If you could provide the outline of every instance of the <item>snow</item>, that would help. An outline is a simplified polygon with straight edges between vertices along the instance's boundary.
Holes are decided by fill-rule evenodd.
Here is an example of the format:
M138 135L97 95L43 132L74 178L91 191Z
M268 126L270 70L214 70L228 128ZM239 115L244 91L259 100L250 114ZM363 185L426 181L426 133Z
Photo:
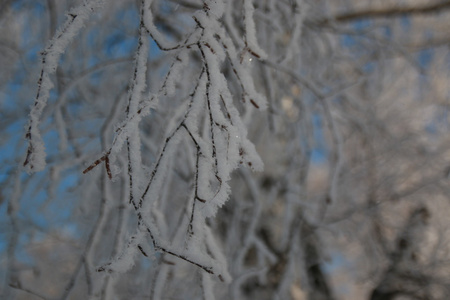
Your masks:
M120 173L120 165L127 166L123 177L128 184L130 200L138 221L138 227L118 256L98 270L123 273L132 268L139 252L146 256L156 251L188 262L202 269L202 284L205 299L214 299L213 273L226 283L232 282L226 259L221 246L217 242L206 220L215 216L218 210L228 200L231 190L229 183L233 170L244 166L257 171L263 170L263 163L253 144L247 137L247 129L234 102L244 98L245 112L256 109L265 109L266 98L256 91L251 72L253 58L265 59L266 55L257 43L255 24L253 19L254 9L252 2L244 0L245 19L244 24L246 46L239 52L220 21L225 11L225 2L218 0L205 1L204 9L196 12L193 16L198 26L189 34L183 45L173 45L155 27L149 1L142 1L141 25L135 59L135 67L130 79L127 106L122 122L116 126L116 133L111 146L87 171L101 163L109 163L113 175ZM99 2L94 0L69 12L67 21L54 37L44 52L42 73L36 102L30 113L29 137L31 150L29 157L29 169L40 170L45 167L45 149L38 127L40 117L49 97L49 92L53 85L50 77L55 71L60 57ZM182 72L189 64L193 51L198 51L202 65L200 74L196 75L197 81L193 94L181 105L176 108L168 124L164 124L166 132L157 159L147 173L142 163L140 123L156 105L159 98L177 95L179 83L186 80ZM195 175L194 187L185 194L190 195L186 211L191 212L192 219L184 217L178 224L184 224L177 228L173 238L173 227L164 212L169 208L164 201L170 193L171 173L181 146L190 148L181 157L187 160L186 168ZM155 94L147 92L147 62L149 54L148 34L163 51L173 50L174 60L159 91ZM62 150L67 146L64 120L58 109L55 116L60 129ZM245 246L256 245L267 258L272 259L270 250L263 247L257 240L248 239ZM167 268L163 268L155 286L155 298L159 297ZM221 70L226 60L230 63L236 76L227 79ZM229 80L236 80L241 88L241 95L233 95L229 88ZM126 159L123 152L124 145L128 145Z
M267 54L259 47L256 36L256 29L255 24L253 18L254 10L255 10L253 5L252 0L244 0L244 15L245 27L246 39L247 47L260 58L263 59L267 58Z
M153 13L152 15L151 9L145 9L144 12L143 18L143 22L150 35L152 38L160 48L161 49L166 50L174 48L178 47L177 46L168 41L163 34L161 34L154 24L153 17ZM148 0L146 4L147 8L151 6L152 0Z
M163 85L163 93L166 95L171 96L175 94L176 86L177 80L178 82L180 78L182 73L183 68L185 68L188 62L188 55L187 51L181 51L176 57L166 77L165 81Z
M123 273L129 271L133 267L135 263L135 259L139 251L138 245L140 245L143 241L145 244L145 233L139 229L136 234L131 236L125 248L120 255L102 268L106 271L110 273L114 272L119 273Z
M266 108L266 100L265 96L257 92L254 86L253 78L251 74L251 62L248 60L251 58L251 54L247 51L245 51L239 55L232 41L226 34L223 29L219 33L220 39L223 44L223 46L226 50L227 56L240 83L243 90L244 96L246 100L247 105L252 105L262 110Z
M73 9L68 12L66 21L56 33L45 49L42 53L42 68L40 78L38 82L38 89L34 104L31 108L27 137L29 141L29 151L24 165L27 172L31 173L41 171L45 168L46 164L45 158L46 156L44 143L39 128L40 118L49 98L50 91L54 86L49 76L56 72L57 67L61 54L63 54L71 42L76 36L95 9L102 5L104 1L90 1Z
M203 274L202 272L202 281L203 295L203 299L213 300L215 299L214 294L214 283L212 280L210 275L204 272Z

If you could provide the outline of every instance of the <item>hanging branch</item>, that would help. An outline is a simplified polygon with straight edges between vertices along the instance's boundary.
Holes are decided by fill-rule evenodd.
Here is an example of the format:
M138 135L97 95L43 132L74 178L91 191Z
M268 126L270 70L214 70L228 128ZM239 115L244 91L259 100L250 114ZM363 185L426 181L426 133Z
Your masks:
M138 221L138 231L129 241L122 254L115 260L99 268L98 271L123 271L131 267L134 257L138 253L148 257L151 250L146 245L149 238L154 251L168 254L190 263L223 280L229 277L225 270L226 261L210 235L207 226L204 222L206 217L214 216L218 208L227 200L230 190L228 183L231 171L244 163L253 168L262 168L262 163L253 146L246 138L246 130L234 105L225 77L220 69L220 65L227 56L234 65L236 75L244 93L249 95L251 104L257 108L264 106L264 100L254 89L252 80L245 66L235 62L239 59L237 53L218 20L223 10L219 4L209 5L205 3L204 8L193 17L197 25L180 46L169 46L153 24L148 2L142 0L140 14L141 18L135 67L130 89L125 121L119 126L111 147L107 152L82 172L87 173L104 161L110 179L112 175L110 164L111 156L117 155L126 140L128 161L129 202L134 208ZM148 52L144 37L148 34L163 51L178 50L175 60L170 67L158 94L165 96L175 94L175 83L183 67L188 61L188 56L194 42L202 59L203 65L196 85L190 97L187 111L177 125L165 139L146 184L141 191L136 181L137 172L141 171L141 159L138 123L149 111L153 98L141 105L139 101L145 87L145 68ZM185 254L167 244L166 240L159 235L148 212L157 208L153 206L166 175L167 163L184 134L188 135L195 148L193 200L187 226L187 236L195 235L205 243L206 252L203 259L187 248ZM208 122L202 136L197 125L199 116L204 116ZM215 177L218 186L212 187L207 184L199 184ZM246 20L249 39L253 39L251 20ZM205 258L212 259L214 263L209 265L202 262ZM197 209L203 213L197 220L196 213ZM219 36L214 32L219 32L221 43L217 40ZM257 47L254 42L251 47Z
M35 101L30 113L29 122L26 137L28 141L28 147L26 157L23 166L27 167L28 172L37 172L45 169L45 146L39 128L40 118L49 98L50 92L53 86L50 76L55 73L57 68L59 59L71 42L76 36L95 9L102 6L103 1L96 1L86 2L82 5L69 11L67 20L56 34L42 53L42 67L38 81L38 87Z
M404 6L406 5L390 7L374 8L363 9L339 14L323 19L312 22L313 25L320 26L326 26L337 22L340 23L345 23L352 22L363 19L386 18L399 17L407 15L410 16L419 15L423 15L442 12L442 11L450 9L450 1L432 1L432 3L427 2L422 5Z

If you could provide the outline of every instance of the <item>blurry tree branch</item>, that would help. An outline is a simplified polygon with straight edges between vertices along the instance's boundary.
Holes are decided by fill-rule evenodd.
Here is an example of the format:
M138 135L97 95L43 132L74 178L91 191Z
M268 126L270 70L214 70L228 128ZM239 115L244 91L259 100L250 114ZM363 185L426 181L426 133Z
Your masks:
M423 15L443 12L450 9L450 1L447 0L443 1L430 1L427 3L419 5L404 5L404 4L391 7L369 8L337 14L333 16L313 21L311 25L324 26L334 23L347 23L364 19L390 18L394 17L407 16L412 17L416 15Z

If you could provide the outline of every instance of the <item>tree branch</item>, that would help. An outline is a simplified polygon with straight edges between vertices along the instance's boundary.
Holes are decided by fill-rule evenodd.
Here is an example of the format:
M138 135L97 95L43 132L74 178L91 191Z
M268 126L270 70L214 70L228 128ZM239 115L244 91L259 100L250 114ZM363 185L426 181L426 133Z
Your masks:
M359 11L348 12L339 14L313 22L313 25L320 26L325 26L329 25L333 23L347 23L363 19L376 18L388 18L399 17L405 15L420 15L436 13L446 10L450 9L450 2L449 0L441 2L429 3L422 5L389 7L373 8L363 9Z

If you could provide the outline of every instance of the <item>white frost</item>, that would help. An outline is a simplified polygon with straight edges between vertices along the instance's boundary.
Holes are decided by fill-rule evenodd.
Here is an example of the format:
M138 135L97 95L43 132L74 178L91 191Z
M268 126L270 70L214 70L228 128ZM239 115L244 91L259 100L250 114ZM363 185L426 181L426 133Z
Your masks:
M27 137L29 141L29 152L25 164L27 172L37 172L43 170L46 164L45 159L46 156L44 143L39 128L40 118L49 98L50 91L54 86L49 76L55 73L61 54L63 54L70 43L82 28L87 20L94 10L102 5L103 1L84 2L84 4L69 11L67 19L63 25L56 33L45 49L42 53L42 68L40 78L38 84L38 90L34 105L32 106L29 118L28 131Z
M253 19L254 7L252 1L253 0L244 0L244 14L245 24L246 38L247 46L251 51L255 53L262 59L263 59L267 58L267 54L262 50L258 44L256 36L256 31L255 24Z

